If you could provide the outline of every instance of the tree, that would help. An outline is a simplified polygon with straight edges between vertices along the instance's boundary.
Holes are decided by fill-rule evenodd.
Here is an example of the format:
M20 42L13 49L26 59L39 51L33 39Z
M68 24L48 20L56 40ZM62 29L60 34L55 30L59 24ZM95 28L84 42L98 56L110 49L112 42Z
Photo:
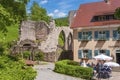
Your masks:
M47 22L48 23L50 19L49 15L48 17L47 14L47 13L45 9L41 7L35 2L34 2L32 7L31 8L31 12L30 19L34 21L41 21L42 20Z
M7 28L5 27L12 25L10 24L18 23L22 20L26 20L27 19L26 14L26 3L30 0L0 0L0 22L1 26L0 24L0 30L2 30L2 32L7 32Z
M120 20L120 7L115 10L115 14L114 15L116 19ZM118 28L118 33L120 33L120 25Z
M120 7L115 10L115 15L114 13L115 18L120 20Z
M59 36L58 41L59 46L63 48L65 43L64 32L62 31Z
M54 19L56 24L56 26L69 26L68 19L68 17L63 17L65 18L58 18Z
M3 32L7 32L7 30L6 26L8 26L12 24L13 20L11 17L9 12L0 4L0 30Z

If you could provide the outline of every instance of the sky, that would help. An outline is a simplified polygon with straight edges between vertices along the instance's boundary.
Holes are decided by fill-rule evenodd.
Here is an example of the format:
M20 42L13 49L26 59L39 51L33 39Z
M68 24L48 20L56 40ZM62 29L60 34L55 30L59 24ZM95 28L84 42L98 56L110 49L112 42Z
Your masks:
M30 0L30 2L28 2L27 7L27 13L30 13L30 9L33 4L34 1L38 3L39 5L40 6L46 9L48 15L54 18L58 18L65 17L67 16L70 10L78 10L78 9L81 3L82 4L93 2L104 1L102 0Z

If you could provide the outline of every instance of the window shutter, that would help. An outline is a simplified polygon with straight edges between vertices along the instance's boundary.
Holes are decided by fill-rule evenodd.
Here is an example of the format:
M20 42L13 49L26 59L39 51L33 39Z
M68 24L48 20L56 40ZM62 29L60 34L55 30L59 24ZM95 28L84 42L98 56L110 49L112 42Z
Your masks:
M109 56L110 56L110 50L106 50L106 55Z
M117 30L113 30L113 40L117 40Z
M100 53L99 52L98 50L94 50L94 56L96 56Z
M78 40L82 40L82 32L78 32Z
M95 31L94 35L94 39L97 40L98 40L98 31Z
M92 40L92 31L89 31L88 34L88 40Z
M81 59L82 57L82 50L78 50L78 58Z
M92 59L92 50L89 50L88 53L88 58L91 59Z
M106 31L106 40L109 40L110 36L110 31Z

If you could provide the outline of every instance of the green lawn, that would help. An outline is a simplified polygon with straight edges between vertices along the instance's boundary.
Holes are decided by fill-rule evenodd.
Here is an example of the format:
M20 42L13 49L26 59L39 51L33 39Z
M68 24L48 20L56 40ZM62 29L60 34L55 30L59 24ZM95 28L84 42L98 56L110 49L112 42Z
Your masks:
M19 39L18 38L19 28L17 24L7 27L8 31L6 35L6 37L1 31L0 34L0 42L9 42L15 40Z

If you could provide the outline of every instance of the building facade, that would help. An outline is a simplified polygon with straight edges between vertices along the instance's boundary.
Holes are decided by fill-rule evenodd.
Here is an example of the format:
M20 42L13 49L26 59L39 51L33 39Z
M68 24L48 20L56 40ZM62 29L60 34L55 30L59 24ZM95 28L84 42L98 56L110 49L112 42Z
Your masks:
M73 30L73 45L74 59L75 61L79 61L83 58L88 58L90 62L94 56L101 54L104 54L113 57L113 60L117 62L118 63L120 63L120 32L119 34L117 30L119 26L120 28L120 20L118 20L114 17L114 13L116 9L116 8L120 7L120 0L107 0L100 2L96 2L92 3L82 4L77 12L75 17L71 25L71 27Z

